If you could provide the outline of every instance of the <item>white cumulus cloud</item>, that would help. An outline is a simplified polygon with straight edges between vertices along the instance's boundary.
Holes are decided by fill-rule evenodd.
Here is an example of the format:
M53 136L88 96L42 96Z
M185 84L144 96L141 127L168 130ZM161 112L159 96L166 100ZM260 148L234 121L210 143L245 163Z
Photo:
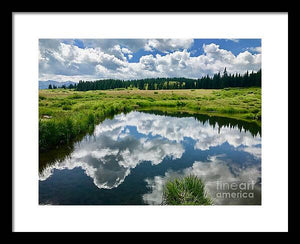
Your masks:
M49 39L41 39L39 45L39 79L44 80L51 79L61 81L68 80L79 81L79 79L88 80L111 78L123 80L156 77L176 77L197 78L223 71L226 66L228 73L244 73L247 71L258 71L261 67L261 57L260 48L256 47L257 53L253 54L247 50L236 55L226 49L221 49L219 45L212 43L203 45L203 54L196 56L191 56L191 51L187 50L193 44L193 39L140 39L134 40L126 39L116 40L112 39L102 40L82 40L87 46L84 48L80 48L71 42L62 42L61 40ZM153 51L155 49L165 53L163 56L157 53L148 54L140 57L139 61L135 62L128 62L132 59L134 52L141 49Z

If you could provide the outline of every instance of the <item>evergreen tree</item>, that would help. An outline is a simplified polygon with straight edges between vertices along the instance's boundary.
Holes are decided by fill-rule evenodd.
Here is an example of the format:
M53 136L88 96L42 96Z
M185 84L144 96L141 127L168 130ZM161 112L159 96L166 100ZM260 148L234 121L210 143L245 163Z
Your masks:
M251 74L247 71L244 75L238 74L228 74L226 66L221 76L220 72L219 72L211 77L208 75L202 77L198 79L193 79L181 77L165 78L149 78L137 80L128 80L126 81L122 80L110 79L91 81L84 81L80 80L77 84L74 85L74 88L79 91L96 90L105 90L119 88L128 88L128 87L141 89L142 90L146 89L150 90L171 89L221 89L227 87L249 87L254 86L261 87L261 69L257 72L251 72ZM57 88L54 85L52 88L53 89ZM72 88L71 84L68 88Z

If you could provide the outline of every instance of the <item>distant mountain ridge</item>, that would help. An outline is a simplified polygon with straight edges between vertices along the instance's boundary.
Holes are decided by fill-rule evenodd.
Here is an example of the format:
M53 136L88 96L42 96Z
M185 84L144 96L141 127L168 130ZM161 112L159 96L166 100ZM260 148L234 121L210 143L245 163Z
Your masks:
M62 85L69 86L71 84L78 84L75 82L70 81L60 82L52 80L47 80L49 81L39 81L39 89L48 89L48 88L51 83L52 87L54 85L58 87L64 86Z

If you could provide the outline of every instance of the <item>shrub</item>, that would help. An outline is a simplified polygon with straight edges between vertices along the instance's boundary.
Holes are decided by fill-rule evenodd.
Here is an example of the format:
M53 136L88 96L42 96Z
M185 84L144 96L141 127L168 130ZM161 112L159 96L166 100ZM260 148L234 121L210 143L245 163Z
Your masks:
M203 110L208 112L212 112L217 111L217 108L215 107L204 107Z
M248 113L243 116L245 119L255 119L255 115L252 113Z
M61 108L64 110L71 110L71 106L67 105L65 105Z
M238 111L235 111L237 110L232 107L225 107L227 108L223 108L222 107L221 112L225 113L229 113L232 114Z
M177 101L176 104L176 106L185 106L186 104L186 103L181 101Z
M90 125L94 125L95 121L95 117L94 114L90 113L89 112L88 117L87 124Z
M176 107L177 106L176 102L172 101L165 100L167 101L157 101L153 102L153 105L158 106L172 107Z
M155 99L151 97L148 97L147 100L151 102L155 101Z
M255 117L257 120L261 120L261 112L258 112Z
M139 101L135 103L141 107L146 107L152 105L147 101Z
M251 112L254 113L258 113L260 110L256 108L254 110L253 108Z
M69 99L80 99L84 97L78 94L75 94L67 97Z

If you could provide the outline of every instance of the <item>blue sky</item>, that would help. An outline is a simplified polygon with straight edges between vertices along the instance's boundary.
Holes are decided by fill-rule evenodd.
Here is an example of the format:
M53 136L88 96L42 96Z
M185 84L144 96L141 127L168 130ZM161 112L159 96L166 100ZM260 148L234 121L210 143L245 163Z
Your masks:
M261 39L40 39L39 46L39 80L74 81L104 79L108 78L123 79L137 79L151 77L178 77L199 78L205 75L212 75L217 72L224 70L225 66L229 73L243 73L247 71L256 71L261 68Z
M220 48L225 49L231 51L234 55L238 55L238 54L247 50L252 53L255 54L259 52L253 50L249 50L249 48L261 47L261 39L240 39L232 41L233 40L225 39L194 39L194 44L193 42L192 46L187 50L191 52L191 56L195 57L196 56L202 55L204 52L203 48L203 44L209 44L214 43L220 46ZM158 52L161 56L166 55L166 53L156 50L152 52L148 51L143 50L145 49L140 49L138 52L134 53L133 58L128 62L139 62L140 57L147 55L152 54L156 55ZM178 50L182 51L184 49L182 48Z
M237 39L233 40L225 39L194 39L194 43L190 49L191 50L197 50L197 53L195 53L195 57L197 55L203 54L203 44L207 44L214 43L220 46L221 49L223 49L231 51L234 55L238 55L240 53L246 51L248 48L253 47L251 48L257 47L261 47L261 39ZM257 53L258 52L250 51L253 53Z

